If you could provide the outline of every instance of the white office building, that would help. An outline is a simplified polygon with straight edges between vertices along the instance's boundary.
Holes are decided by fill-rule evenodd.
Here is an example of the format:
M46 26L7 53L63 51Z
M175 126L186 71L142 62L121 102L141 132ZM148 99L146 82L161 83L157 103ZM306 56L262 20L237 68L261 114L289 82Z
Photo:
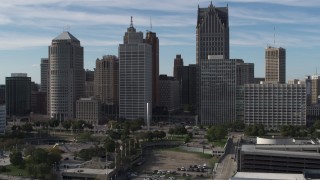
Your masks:
M266 128L271 129L277 129L283 125L293 125L297 126L306 125L306 88L305 84L281 84L268 83L264 84L244 84L244 121L246 125L263 124Z
M80 44L80 41L68 32L63 32L57 37L52 40L52 44L49 48L48 85L48 113L51 118L57 119L61 121L75 118L76 114L76 100L84 96L85 80L85 72L83 66L83 48Z
M131 20L131 24L124 36L124 43L119 45L119 111L119 118L123 118L129 120L141 118L147 122L147 104L149 104L149 117L153 116L152 115L152 53L152 48L150 44L144 43L143 36L143 32L137 32L133 25Z

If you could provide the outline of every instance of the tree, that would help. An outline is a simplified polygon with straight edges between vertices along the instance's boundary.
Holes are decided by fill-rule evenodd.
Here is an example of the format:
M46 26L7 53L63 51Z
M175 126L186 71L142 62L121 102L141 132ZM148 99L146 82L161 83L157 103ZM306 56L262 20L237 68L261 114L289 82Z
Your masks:
M226 127L222 125L217 125L219 126L212 126L212 127L208 129L207 134L206 136L209 141L220 140L224 138L227 134L228 133Z
M23 130L21 131L29 132L33 131L33 129L32 124L28 123L27 123L23 125L22 125L21 129Z
M171 135L175 134L174 133L174 129L173 128L169 128L168 133Z
M48 122L49 126L51 127L55 127L59 126L59 122L60 124L59 120L54 119L50 119Z
M9 155L10 159L10 162L15 166L19 166L23 165L23 161L22 154L20 151L14 151Z
M320 129L320 120L316 120L313 125L314 128L319 129Z
M71 121L67 120L69 121L63 121L62 124L63 128L66 128L64 129L69 130L70 129L72 124Z
M104 146L106 150L106 152L114 152L116 144L115 141L110 138L107 138L105 141Z

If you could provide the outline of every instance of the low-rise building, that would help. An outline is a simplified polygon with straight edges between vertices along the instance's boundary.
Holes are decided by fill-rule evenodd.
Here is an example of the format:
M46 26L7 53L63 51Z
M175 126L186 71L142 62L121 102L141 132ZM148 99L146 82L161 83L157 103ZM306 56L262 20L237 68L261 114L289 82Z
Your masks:
M294 145L251 145L243 145L237 150L238 172L263 172L286 173L302 173L306 169L320 169L320 144L310 145L300 145L302 144Z
M78 120L82 120L86 121L91 124L101 124L102 122L101 109L101 105L100 101L92 98L82 98L79 100L77 100L76 105L76 119Z

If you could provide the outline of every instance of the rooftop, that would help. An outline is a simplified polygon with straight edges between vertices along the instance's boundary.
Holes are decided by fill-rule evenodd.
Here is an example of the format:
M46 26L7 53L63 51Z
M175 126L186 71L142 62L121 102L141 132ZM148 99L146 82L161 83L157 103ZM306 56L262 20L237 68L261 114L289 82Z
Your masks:
M53 39L54 40L72 40L80 42L79 40L70 33L67 31L65 31L60 34L60 35Z

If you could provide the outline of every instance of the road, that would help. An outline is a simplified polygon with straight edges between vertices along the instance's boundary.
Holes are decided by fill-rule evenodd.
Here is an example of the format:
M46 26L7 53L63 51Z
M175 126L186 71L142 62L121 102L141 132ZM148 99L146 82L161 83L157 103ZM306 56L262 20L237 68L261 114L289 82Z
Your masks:
M226 154L218 165L213 179L218 180L227 180L231 178L235 173L237 169L237 167L236 163L234 159L235 155L235 145L239 139L241 137L239 136L235 136L232 140L233 142L231 146L226 150Z

